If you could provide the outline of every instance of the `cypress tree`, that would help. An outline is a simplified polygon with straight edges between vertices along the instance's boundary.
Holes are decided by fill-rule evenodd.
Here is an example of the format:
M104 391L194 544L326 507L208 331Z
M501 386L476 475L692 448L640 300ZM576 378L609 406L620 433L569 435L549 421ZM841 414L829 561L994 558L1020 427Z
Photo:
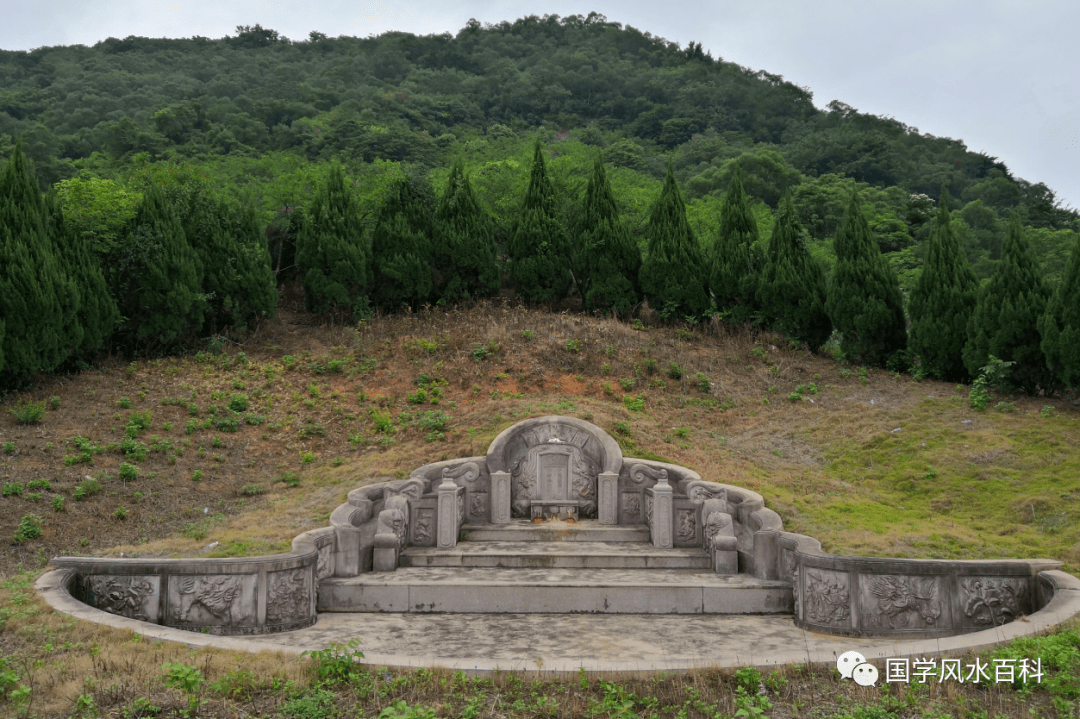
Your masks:
M853 194L834 241L837 262L829 285L826 309L835 328L842 334L841 349L849 357L870 365L883 366L890 357L906 348L906 325L899 283L895 273L882 256L870 229L857 194Z
M804 342L815 352L827 341L832 331L832 324L826 311L826 284L822 269L810 254L806 246L806 233L799 221L791 196L787 193L780 203L777 220L768 244L763 271L757 290L756 298L766 321L772 329Z
M743 187L743 171L737 163L734 173L723 200L719 235L711 253L709 283L717 308L727 313L733 322L745 322L751 319L758 309L756 297L758 274L762 265L761 259L755 256L754 244L759 238L758 226L749 206Z
M206 306L206 299L202 291L202 266L195 251L188 242L183 226L174 206L159 186L151 185L146 191L124 243L107 263L110 279L121 313L125 319L118 332L131 349L145 344L157 348L167 347L191 335L197 334L202 327Z
M371 243L364 230L357 200L346 183L341 167L335 164L330 170L325 182L320 185L309 207L298 220L296 263L303 282L307 311L314 313L325 313L336 309L345 310L355 315L364 311L372 281Z
M202 289L209 300L203 329L207 334L231 327L240 333L259 317L273 316L277 298L275 281L270 265L270 255L262 236L255 210L251 204L233 205L202 192L192 194L185 224L185 234L204 268Z
M0 175L0 319L4 324L0 385L16 386L26 381L32 373L52 371L78 346L81 337L75 317L78 310L78 290L63 270L49 225L45 203L20 145L16 147Z
M434 288L434 269L432 265L432 216L434 209L430 189L419 179L410 177L397 180L380 208L372 239L372 252L374 268L374 283L371 294L372 302L383 310L393 311L405 304L415 309L430 299Z
M597 156L593 173L588 182L582 218L580 225L574 269L584 306L587 310L628 314L637 303L640 295L639 282L641 255L637 245L619 221L617 205L601 159Z
M458 161L452 167L446 191L438 203L434 233L435 240L433 249L434 263L437 273L436 294L445 301L456 301L462 299L494 296L500 291L501 279L494 236L494 225L475 197L462 163Z
M640 277L641 290L652 306L660 311L662 317L699 317L707 311L710 305L706 290L708 277L704 256L686 217L685 206L670 161L662 190L651 210L647 233L647 254L642 263Z
M46 210L56 241L56 245L66 273L71 277L78 292L78 303L76 309L76 325L80 333L79 344L73 348L74 357L81 360L86 359L109 340L120 321L120 314L115 301L111 295L100 266L91 251L90 242L79 234L70 224L65 222L59 200L56 195L51 193L45 197Z
M1047 359L1048 367L1060 383L1070 388L1080 388L1080 236L1073 248L1066 274L1061 284L1048 302L1046 312L1041 319L1039 327L1042 338L1041 347Z
M529 183L518 220L507 242L507 251L510 261L510 276L514 283L517 296L531 302L551 304L562 300L570 291L572 280L569 270L569 240L566 230L556 213L554 187L547 173L543 150L538 138L534 146L534 154Z
M909 347L913 355L918 357L923 371L927 375L951 382L965 382L970 377L964 363L963 351L967 338L967 325L976 304L978 285L966 256L952 230L948 192L943 189L938 211L929 239L927 256L917 285L911 295L909 308L911 320Z
M1052 391L1056 384L1042 349L1038 323L1045 313L1050 293L1040 273L1025 237L1019 218L1014 213L1009 222L1002 250L1002 258L991 277L981 288L976 306L967 326L967 341L963 353L964 363L972 376L978 376L981 368L987 364L990 356L1015 363L1010 370L1010 382L1032 395L1040 389Z

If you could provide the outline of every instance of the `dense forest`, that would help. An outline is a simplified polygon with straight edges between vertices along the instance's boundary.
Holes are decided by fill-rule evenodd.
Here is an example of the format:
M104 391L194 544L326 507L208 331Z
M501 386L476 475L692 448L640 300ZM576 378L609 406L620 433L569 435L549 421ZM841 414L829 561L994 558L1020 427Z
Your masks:
M366 315L511 291L525 301L553 306L569 299L586 310L630 316L646 302L665 319L695 322L708 315L771 327L817 350L831 338L850 359L957 381L975 378L993 357L1012 362L1017 385L1033 393L1078 386L1080 372L1080 218L1044 185L1014 177L1001 161L891 119L867 115L836 100L820 111L807 88L711 56L697 42L685 47L592 15L531 17L490 26L471 21L457 35L287 38L256 24L224 39L107 39L97 44L0 53L0 158L0 221L0 384L19 385L34 372L81 366L104 346L136 354L184 350L224 331L239 332L274 311L278 283L302 281L309 311Z

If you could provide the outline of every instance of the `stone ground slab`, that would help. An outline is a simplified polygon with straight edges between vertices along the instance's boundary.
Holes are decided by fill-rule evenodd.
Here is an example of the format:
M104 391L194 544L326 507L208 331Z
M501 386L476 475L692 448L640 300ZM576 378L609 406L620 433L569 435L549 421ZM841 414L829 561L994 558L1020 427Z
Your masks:
M450 549L423 547L410 547L401 553L400 567L477 567L611 569L654 568L706 568L710 567L708 555L701 548L683 548L661 549L642 543L614 542L578 542L487 541L477 542L465 541Z

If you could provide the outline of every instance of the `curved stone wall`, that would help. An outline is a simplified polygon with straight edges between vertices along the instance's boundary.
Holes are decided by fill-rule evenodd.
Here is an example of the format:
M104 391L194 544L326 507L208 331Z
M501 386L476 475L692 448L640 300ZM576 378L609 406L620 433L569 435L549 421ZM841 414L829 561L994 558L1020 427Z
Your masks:
M315 624L318 582L334 573L334 529L327 528L308 532L295 538L290 552L266 557L207 559L123 559L63 557L54 559L53 564L67 572L63 585L76 598L92 607L120 616L184 630L227 635L246 635L290 631Z
M1038 579L1040 572L1059 568L1060 562L1045 560L933 560L878 558L836 555L822 551L820 542L804 535L781 532L780 577L793 583L796 625L815 632L859 636L931 637L964 634L1002 625L1041 610L1052 599L1053 585Z

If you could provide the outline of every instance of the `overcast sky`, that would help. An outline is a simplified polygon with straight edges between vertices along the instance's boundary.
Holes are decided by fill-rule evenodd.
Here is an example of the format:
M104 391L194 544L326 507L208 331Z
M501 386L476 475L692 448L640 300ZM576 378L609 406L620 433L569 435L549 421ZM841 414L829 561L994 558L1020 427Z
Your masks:
M1080 4L1077 0L768 0L707 2L594 0L586 5L554 0L546 2L461 0L453 2L334 0L56 0L40 5L22 0L0 0L0 49L24 50L47 45L92 44L111 36L188 37L197 35L215 38L235 34L235 26L260 24L294 40L306 39L312 29L334 36L369 36L392 30L423 34L457 32L471 17L490 24L531 15L600 13L612 20L682 44L698 40L713 56L779 75L813 92L815 105L822 108L835 98L867 113L890 116L925 133L964 140L969 149L1000 158L1018 178L1047 184L1064 204L1080 210Z

